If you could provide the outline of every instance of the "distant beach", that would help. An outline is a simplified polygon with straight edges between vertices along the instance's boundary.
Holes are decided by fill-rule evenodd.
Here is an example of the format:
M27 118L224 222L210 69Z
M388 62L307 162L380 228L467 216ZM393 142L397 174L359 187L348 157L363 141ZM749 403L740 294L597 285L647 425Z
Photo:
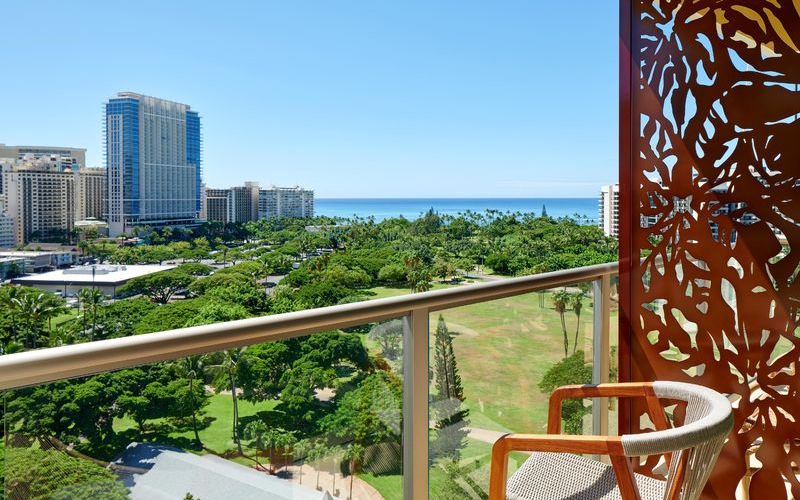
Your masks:
M412 220L432 208L440 214L455 215L469 210L482 213L488 210L497 210L503 212L514 212L533 213L539 216L545 208L548 216L559 218L564 217L572 217L588 224L597 223L598 211L598 198L593 198L316 198L315 203L315 214L320 216L343 217L365 217L373 216L377 221L400 216Z

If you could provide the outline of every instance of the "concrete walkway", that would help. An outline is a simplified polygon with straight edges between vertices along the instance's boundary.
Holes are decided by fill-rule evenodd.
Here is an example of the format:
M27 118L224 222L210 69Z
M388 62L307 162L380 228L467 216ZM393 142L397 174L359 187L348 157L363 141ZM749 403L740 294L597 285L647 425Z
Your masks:
M338 472L334 473L324 470L319 470L319 486L322 491L327 491L337 498L344 500L350 500L350 476L344 476ZM304 486L313 489L317 487L317 469L307 464L293 465L288 467L289 474L285 473L286 469L282 470L279 475ZM352 500L383 500L383 496L371 485L356 476L353 480L353 495Z
M501 437L508 433L504 432L494 431L486 429L467 427L468 437L476 440L491 444L494 444Z

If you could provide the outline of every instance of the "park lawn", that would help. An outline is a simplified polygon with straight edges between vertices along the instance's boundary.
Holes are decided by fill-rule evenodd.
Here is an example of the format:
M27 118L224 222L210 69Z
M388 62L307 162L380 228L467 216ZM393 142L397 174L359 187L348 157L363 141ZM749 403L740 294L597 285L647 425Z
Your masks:
M70 321L79 317L79 309L75 308L70 308L68 311L53 318L51 322L53 328Z
M564 357L563 335L559 316L553 307L551 294L546 292L542 294L534 293L466 306L433 314L430 319L431 347L439 315L443 316L450 332L454 334L454 347L466 398L465 405L470 411L470 426L505 432L543 432L546 425L548 396L539 390L538 385L547 370ZM588 296L581 311L578 347L584 351L586 360L591 360L593 319L591 300ZM571 308L565 314L571 354L575 336L576 317ZM372 288L378 297L408 293L406 289ZM617 343L617 311L611 310L611 346ZM545 305L540 307L540 297ZM367 347L377 347L370 342Z
M232 398L230 394L213 394L202 418L209 418L213 419L207 427L199 430L199 435L204 447L219 454L236 448L232 435L232 425L233 411ZM272 401L252 403L238 399L239 406L240 420L244 421L260 412L271 411L276 405L278 401ZM171 442L192 442L194 433L190 429L182 432L172 432L164 437ZM115 431L119 432L137 427L129 417L116 419L114 425ZM148 440L158 441L159 435L148 435ZM244 445L247 440L243 440Z
M449 330L455 334L454 347L466 398L465 404L470 411L470 419L472 427L503 431L528 432L533 433L545 431L547 417L548 395L541 392L538 385L548 369L564 358L564 342L559 314L554 310L550 293L544 293L544 307L540 306L539 294L530 294L466 306L441 312ZM587 361L591 360L592 350L593 309L588 297L581 312L578 339L578 350L583 350ZM569 354L573 350L577 320L572 310L564 313L569 342ZM611 325L611 344L616 345L616 312L612 310ZM435 330L439 314L431 316L431 331Z
M406 287L391 287L379 286L368 289L368 299L375 299L391 297L409 294L412 293L410 289ZM455 285L438 282L434 282L431 290L436 290L450 288L460 285Z

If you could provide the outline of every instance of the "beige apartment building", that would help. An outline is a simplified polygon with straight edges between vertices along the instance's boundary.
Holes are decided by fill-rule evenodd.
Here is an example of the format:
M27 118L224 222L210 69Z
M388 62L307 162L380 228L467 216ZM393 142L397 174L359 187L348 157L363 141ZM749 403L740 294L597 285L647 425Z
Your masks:
M6 215L13 220L15 244L25 244L31 241L65 239L73 229L75 221L91 218L102 218L105 194L105 169L79 168L78 163L62 156L54 155L38 158L29 153L20 160L4 163L1 176Z
M106 191L107 183L106 170L103 168L82 168L74 173L75 179L75 190L76 220L96 219L104 221L105 217L107 195Z
M223 189L217 189L204 187L202 214L206 220L227 223L245 222L257 220L259 215L259 184L255 182L245 182L243 186L239 186Z

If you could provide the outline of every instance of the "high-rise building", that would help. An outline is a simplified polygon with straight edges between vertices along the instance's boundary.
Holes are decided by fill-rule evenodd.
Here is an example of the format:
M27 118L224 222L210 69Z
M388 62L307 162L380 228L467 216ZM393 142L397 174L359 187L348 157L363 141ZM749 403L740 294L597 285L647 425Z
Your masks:
M201 154L200 117L188 105L130 92L123 92L106 102L105 140L108 187L108 215L109 233L113 236L121 234L138 225L163 226L185 225L195 223L201 210Z
M3 180L7 214L15 220L15 239L17 244L24 244L34 239L39 240L58 239L63 238L72 230L75 219L74 173L70 170L62 170L53 163L42 159L6 168L3 173Z
M216 221L226 223L228 222L229 204L230 189L221 189L205 188L205 212L206 220L211 221Z
M64 157L55 155L38 157L28 153L20 160L11 160L2 164L4 208L7 216L13 219L15 244L24 244L32 240L42 241L64 239L74 227L74 221L91 217L100 219L103 215L103 203L106 178L104 169L77 167L78 163Z
M602 186L599 201L599 225L607 236L619 237L619 184Z
M13 218L1 213L0 214L0 248L10 248L16 245L15 223Z
M232 187L230 190L229 213L229 222L245 222L257 220L259 215L259 187L258 183L252 182L246 182L244 186Z
M106 170L103 168L82 168L75 171L75 200L76 220L97 219L105 220L106 207L107 201L107 181Z
M257 220L259 213L259 184L254 182L246 182L243 186L239 186L223 189L204 188L203 200L205 220L229 223L240 223Z
M314 213L314 194L313 190L302 189L298 186L292 187L277 187L273 186L269 188L260 190L259 195L259 203L258 218L281 217L302 218L313 217Z

